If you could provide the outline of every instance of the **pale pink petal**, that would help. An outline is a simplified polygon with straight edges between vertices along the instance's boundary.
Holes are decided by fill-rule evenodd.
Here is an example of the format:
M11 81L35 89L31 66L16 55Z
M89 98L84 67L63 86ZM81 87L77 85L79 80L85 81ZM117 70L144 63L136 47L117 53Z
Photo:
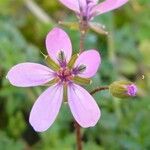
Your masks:
M70 84L68 88L68 103L72 113L75 119L79 124L81 126L85 128L95 126L99 119L101 114L98 106L93 97L83 88L78 85L74 84Z
M59 0L61 3L70 9L78 13L80 13L81 9L84 10L88 9L87 8L88 3L91 3L95 5L98 3L98 0L88 0L90 1L84 0Z
M15 66L11 68L6 77L10 82L12 85L20 87L27 87L40 85L44 84L48 82L54 78L54 74L52 70L49 68L40 64L35 63L31 63L27 62L29 63L22 63Z
M85 11L87 7L87 3L86 0L77 0L79 3L79 8L84 11L84 9Z
M79 13L80 12L78 0L59 0L61 3L70 9L74 11Z
M54 85L49 88L43 93L41 94L34 104L30 114L29 121L32 126L33 127L35 131L42 132L46 130L52 125L56 118L60 109L62 103L63 95L63 86L61 85Z
M106 1L102 2L93 8L93 12L97 13L95 14L97 15L105 13L118 8L122 6L123 5L129 1L127 0L104 0Z
M83 7L86 7L91 4L94 5L96 5L97 4L99 0L78 0L80 5Z
M74 67L74 68L81 65L85 65L86 67L85 71L80 74L79 75L79 76L88 78L94 76L96 73L98 69L101 62L100 54L95 50L87 50L89 51L85 51L82 53L80 55L76 61Z
M58 54L61 52L59 51L63 51L67 62L70 60L72 53L72 45L69 37L62 29L58 28L55 28L49 32L46 38L46 47L49 55L54 61L58 63Z
M97 4L99 0L92 0L94 4Z
M80 11L81 11L87 15L87 13L88 9L92 7L98 3L98 0L76 0L79 1L79 5Z

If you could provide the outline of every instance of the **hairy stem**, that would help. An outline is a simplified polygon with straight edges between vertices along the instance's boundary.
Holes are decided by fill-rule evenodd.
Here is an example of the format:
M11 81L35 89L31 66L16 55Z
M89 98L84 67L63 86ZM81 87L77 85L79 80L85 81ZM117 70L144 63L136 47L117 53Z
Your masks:
M75 121L74 125L76 130L76 138L77 146L77 150L82 150L82 139L81 128L79 124ZM90 92L91 95L93 95L97 92L104 90L108 90L110 88L107 86L102 86L104 87L99 87Z
M84 51L84 46L85 34L87 33L82 33L85 31L80 31L80 53Z
M93 95L98 92L104 90L108 90L110 88L107 86L102 86L104 87L99 87L90 92L91 95Z
M76 136L77 146L77 150L82 150L82 139L81 128L79 124L75 121L74 125L76 130Z
M80 53L84 51L84 43L86 35L88 28L88 22L85 20L81 19L79 23L80 28L79 26L80 30Z

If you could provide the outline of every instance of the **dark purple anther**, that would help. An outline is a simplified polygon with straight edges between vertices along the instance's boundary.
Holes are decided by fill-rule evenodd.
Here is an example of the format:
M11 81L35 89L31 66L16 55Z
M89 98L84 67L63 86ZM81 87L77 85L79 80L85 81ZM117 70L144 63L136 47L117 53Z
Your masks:
M86 66L85 65L81 65L77 67L75 67L72 71L72 73L75 75L77 75L85 71L86 70Z
M67 64L66 62L66 58L64 52L62 51L61 50L58 54L58 59L59 65L63 68L65 68Z

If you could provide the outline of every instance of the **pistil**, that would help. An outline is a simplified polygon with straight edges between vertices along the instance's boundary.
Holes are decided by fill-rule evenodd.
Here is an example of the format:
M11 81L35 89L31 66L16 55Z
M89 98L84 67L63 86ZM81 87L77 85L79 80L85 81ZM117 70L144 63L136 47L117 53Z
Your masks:
M73 77L71 70L66 67L65 68L61 68L57 73L57 75L59 78L61 82L65 83L72 82L70 81L74 78Z

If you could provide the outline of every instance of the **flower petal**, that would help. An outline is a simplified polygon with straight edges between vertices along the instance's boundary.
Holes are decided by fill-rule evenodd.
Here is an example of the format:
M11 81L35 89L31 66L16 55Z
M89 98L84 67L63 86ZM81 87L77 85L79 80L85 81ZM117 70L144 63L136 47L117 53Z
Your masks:
M90 6L88 5L93 5L93 6L97 4L99 0L78 0L81 7L85 9L86 9L86 7Z
M102 2L93 8L93 12L96 12L96 15L99 15L110 11L116 9L120 7L129 1L127 0L104 0L106 1Z
M98 106L93 97L83 88L78 85L74 84L70 84L68 88L68 103L70 108L73 115L76 120L80 125L81 126L85 128L95 126L99 119L101 114Z
M82 11L87 9L87 5L90 5L87 3L91 3L95 5L98 3L98 0L89 0L91 1L83 0L59 0L61 3L70 9L78 13L80 13L81 8L82 10Z
M60 109L62 103L63 95L63 87L64 86L56 84L58 85L54 85L49 88L43 93L39 97L33 106L33 107L30 114L29 121L32 126L33 127L35 131L42 132L48 129L52 124L55 120Z
M74 11L79 13L80 12L78 0L59 0L61 3L70 9Z
M58 63L58 55L60 51L63 51L67 62L70 60L72 53L72 45L69 37L62 29L58 28L55 28L49 32L46 38L46 47L49 55L54 61Z
M85 0L77 0L79 4L79 7L81 11L85 11L87 8L87 1Z
M76 61L74 67L80 66L81 65L85 65L86 67L85 71L83 71L83 72L79 74L79 76L87 78L91 77L95 75L98 69L101 62L101 59L99 53L95 50L88 50L90 51L85 51L82 53L81 54Z
M20 87L27 87L41 85L46 83L53 79L54 77L52 70L47 67L40 64L34 63L21 63L11 68L6 77L10 82L12 85Z
M97 4L99 0L93 0L91 1L95 4Z

